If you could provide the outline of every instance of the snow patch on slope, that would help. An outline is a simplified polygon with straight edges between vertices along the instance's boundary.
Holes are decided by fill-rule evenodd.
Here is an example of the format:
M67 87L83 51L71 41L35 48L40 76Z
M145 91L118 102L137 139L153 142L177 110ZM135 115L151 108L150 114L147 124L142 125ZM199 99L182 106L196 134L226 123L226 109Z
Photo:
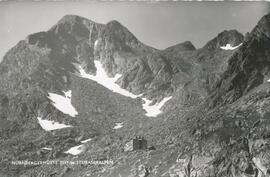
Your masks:
M82 145L78 145L70 148L69 150L64 152L64 153L68 154L77 155L84 151L84 148L85 150L83 143Z
M115 83L121 76L121 74L117 74L112 78L108 77L106 71L104 70L100 61L95 60L94 63L97 70L96 73L96 75L92 75L85 72L83 68L80 65L79 67L80 77L89 79L94 81L98 83L103 86L112 91L120 94L134 99L142 96L140 95L136 95L120 87L119 85ZM145 103L142 106L143 108L146 112L146 116L151 117L155 117L163 112L160 110L163 105L173 97L165 97L161 102L157 103L154 105L149 105L153 102L152 101L145 98L141 98L143 99Z
M234 47L230 45L232 44L226 44L226 46L221 46L220 48L224 50L233 50L241 46L243 44L241 43L238 45Z
M85 150L85 148L84 144L92 140L91 138L89 139L88 139L80 141L82 144L80 145L75 146L70 148L70 149L64 152L64 153L68 154L77 155L81 153Z
M112 91L128 97L135 98L139 97L138 96L126 90L121 88L118 84L114 83L122 76L121 74L117 74L112 78L108 77L105 70L104 70L100 61L95 60L94 62L95 64L96 70L97 68L96 74L95 76L90 74L88 74L84 71L82 67L79 66L79 70L81 77L89 79L95 81L101 85L107 88Z
M49 120L45 120L40 117L37 117L38 121L38 122L42 128L46 131L50 131L60 129L71 127L72 127L71 125L67 125L63 124L53 121Z
M45 150L51 151L52 149L53 148L44 147L40 149Z
M94 47L97 47L99 41L97 39L94 44Z
M143 98L144 101L143 108L146 112L146 116L151 117L155 117L160 114L162 113L161 109L165 103L171 99L172 97L171 95L170 97L166 97L160 102L153 105L151 105L152 101L145 98Z
M99 42L99 39L97 39L94 44L94 49L96 50L97 47Z
M121 123L115 123L115 125L113 129L119 129L123 127L123 122Z
M53 102L53 106L57 108L59 110L65 114L67 114L73 117L74 117L79 114L78 113L71 103L71 100L72 94L71 90L68 91L63 93L66 95L64 96L53 93L49 93L49 94L48 98Z
M81 143L85 143L91 141L93 139L89 138L91 139L82 140Z

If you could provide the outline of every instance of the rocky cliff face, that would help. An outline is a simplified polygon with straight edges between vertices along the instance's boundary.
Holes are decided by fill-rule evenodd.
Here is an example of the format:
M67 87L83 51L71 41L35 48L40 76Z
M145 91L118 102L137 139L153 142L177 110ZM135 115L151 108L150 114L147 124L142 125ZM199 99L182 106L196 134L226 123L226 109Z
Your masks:
M188 177L195 176L199 177L208 176L231 177L240 176L269 177L269 113L270 99L269 94L270 38L270 14L261 19L258 24L245 38L235 30L222 32L200 49L196 49L189 41L161 50L157 50L142 43L126 28L117 21L112 21L106 24L99 24L79 16L67 15L47 31L32 34L8 51L0 65L0 137L1 151L0 176L94 176L110 177L123 176L166 177L179 176ZM96 75L97 71L95 60L100 61L108 76L118 78L117 84L136 95L141 94L155 103L168 96L173 97L163 108L163 114L153 118L145 117L141 98L130 98L113 92L95 81L82 77L79 71L82 67L86 74ZM9 165L11 160L73 160L77 158L87 160L114 160L113 166L85 165L73 165L55 166L45 165L31 166ZM148 141L149 149L145 151L123 152L124 144L136 135L143 135ZM58 94L57 98L68 101L78 113L75 117L60 111L49 97L53 94ZM40 124L38 118L70 126L71 127L52 131L45 131ZM84 152L74 156L65 153L70 147L83 145ZM90 139L92 139L84 145L81 140Z
M270 16L266 15L259 21L257 25L250 34L248 34L243 44L239 49L229 60L228 67L223 75L221 80L214 91L212 96L214 106L217 102L221 103L225 102L232 103L243 95L247 93L252 89L257 86L267 81L269 77L269 68L270 54L269 47L270 43L269 34L269 20Z

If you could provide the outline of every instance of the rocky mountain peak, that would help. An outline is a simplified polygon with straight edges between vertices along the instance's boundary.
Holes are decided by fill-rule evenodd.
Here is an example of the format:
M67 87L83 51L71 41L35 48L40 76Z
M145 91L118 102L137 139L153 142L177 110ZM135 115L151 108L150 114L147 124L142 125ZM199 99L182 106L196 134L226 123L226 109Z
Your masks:
M203 47L204 49L213 50L219 49L220 47L225 46L228 44L230 44L232 47L237 46L243 42L244 37L241 33L236 30L224 30L224 31L218 34L217 37L216 37L210 41Z
M189 41L185 41L185 42L177 44L173 46L167 48L164 50L170 52L183 51L189 51L196 50L196 49L193 44Z
M40 47L56 45L56 40L59 39L68 43L76 43L76 41L79 41L88 39L93 31L97 31L97 29L102 27L104 25L96 23L83 17L75 15L67 15L62 18L51 28L47 31L30 34L26 39L27 43L28 43L32 45L36 44Z
M89 22L96 23L88 19L81 16L69 14L64 16L58 21L57 25L58 24L65 23L76 23L86 21L84 22Z
M186 42L182 43L182 46L187 48L188 49L193 50L197 49L195 47L191 42L192 41L184 41Z
M261 19L258 23L254 29L251 33L252 33L258 36L260 35L264 35L268 37L269 39L270 37L270 14L269 14L267 15L266 15L263 17Z
M217 88L213 92L212 98L214 98L214 106L216 102L231 103L235 101L250 91L264 82L265 78L267 78L270 72L270 52L269 48L270 44L270 39L268 36L270 33L270 14L263 17L258 23L257 25L248 36L243 43L242 47L237 50L228 61L228 66L221 80L217 85Z
M129 44L133 43L137 44L139 42L137 38L125 27L119 22L115 20L114 20L107 23L104 29L103 34L105 38L111 38L112 41L116 41L127 44L129 45Z
M119 21L115 20L112 20L110 21L105 25L115 28L123 28L124 27Z

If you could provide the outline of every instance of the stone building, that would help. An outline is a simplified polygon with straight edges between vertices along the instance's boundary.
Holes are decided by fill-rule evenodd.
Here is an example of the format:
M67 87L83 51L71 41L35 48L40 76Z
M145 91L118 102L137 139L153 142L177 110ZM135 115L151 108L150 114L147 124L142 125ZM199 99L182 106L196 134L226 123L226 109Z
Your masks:
M141 150L146 150L147 148L147 140L143 139L145 138L141 136L138 136L134 138L125 144L124 151L128 151Z

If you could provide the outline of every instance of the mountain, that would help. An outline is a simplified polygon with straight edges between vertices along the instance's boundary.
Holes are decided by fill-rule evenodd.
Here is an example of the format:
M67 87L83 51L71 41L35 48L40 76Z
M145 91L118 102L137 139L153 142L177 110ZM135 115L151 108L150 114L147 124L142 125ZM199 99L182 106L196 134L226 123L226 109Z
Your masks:
M218 36L213 39L206 44L203 48L211 50L219 49L220 47L225 46L228 44L232 46L237 46L241 43L242 43L244 36L236 30L230 30L228 31L226 30L218 34Z
M0 64L0 141L1 147L0 176L51 176L74 177L84 176L99 177L136 176L147 177L171 176L196 177L210 176L229 177L242 176L269 177L270 162L269 151L269 114L270 107L269 74L270 14L263 17L252 31L245 36L235 30L223 31L201 48L196 49L190 41L183 42L162 50L155 49L142 43L125 27L117 21L111 21L106 24L100 24L76 15L66 15L47 31L31 34L7 52ZM105 165L98 164L26 165L16 164L16 161L36 161L54 160L72 162L76 160L102 162L113 162ZM142 135L147 140L148 148L143 150L125 152L124 148L131 139Z
M174 45L174 46L169 47L164 50L167 52L172 52L174 53L184 51L194 50L196 49L194 45L189 41L186 41L186 42Z
M230 59L228 63L228 67L226 70L212 95L213 99L213 105L214 105L220 102L222 103L225 102L231 103L247 93L252 89L266 82L269 78L269 61L270 63L269 46L270 42L269 37L270 16L266 15L260 20L257 25L246 38L243 44L239 49Z

